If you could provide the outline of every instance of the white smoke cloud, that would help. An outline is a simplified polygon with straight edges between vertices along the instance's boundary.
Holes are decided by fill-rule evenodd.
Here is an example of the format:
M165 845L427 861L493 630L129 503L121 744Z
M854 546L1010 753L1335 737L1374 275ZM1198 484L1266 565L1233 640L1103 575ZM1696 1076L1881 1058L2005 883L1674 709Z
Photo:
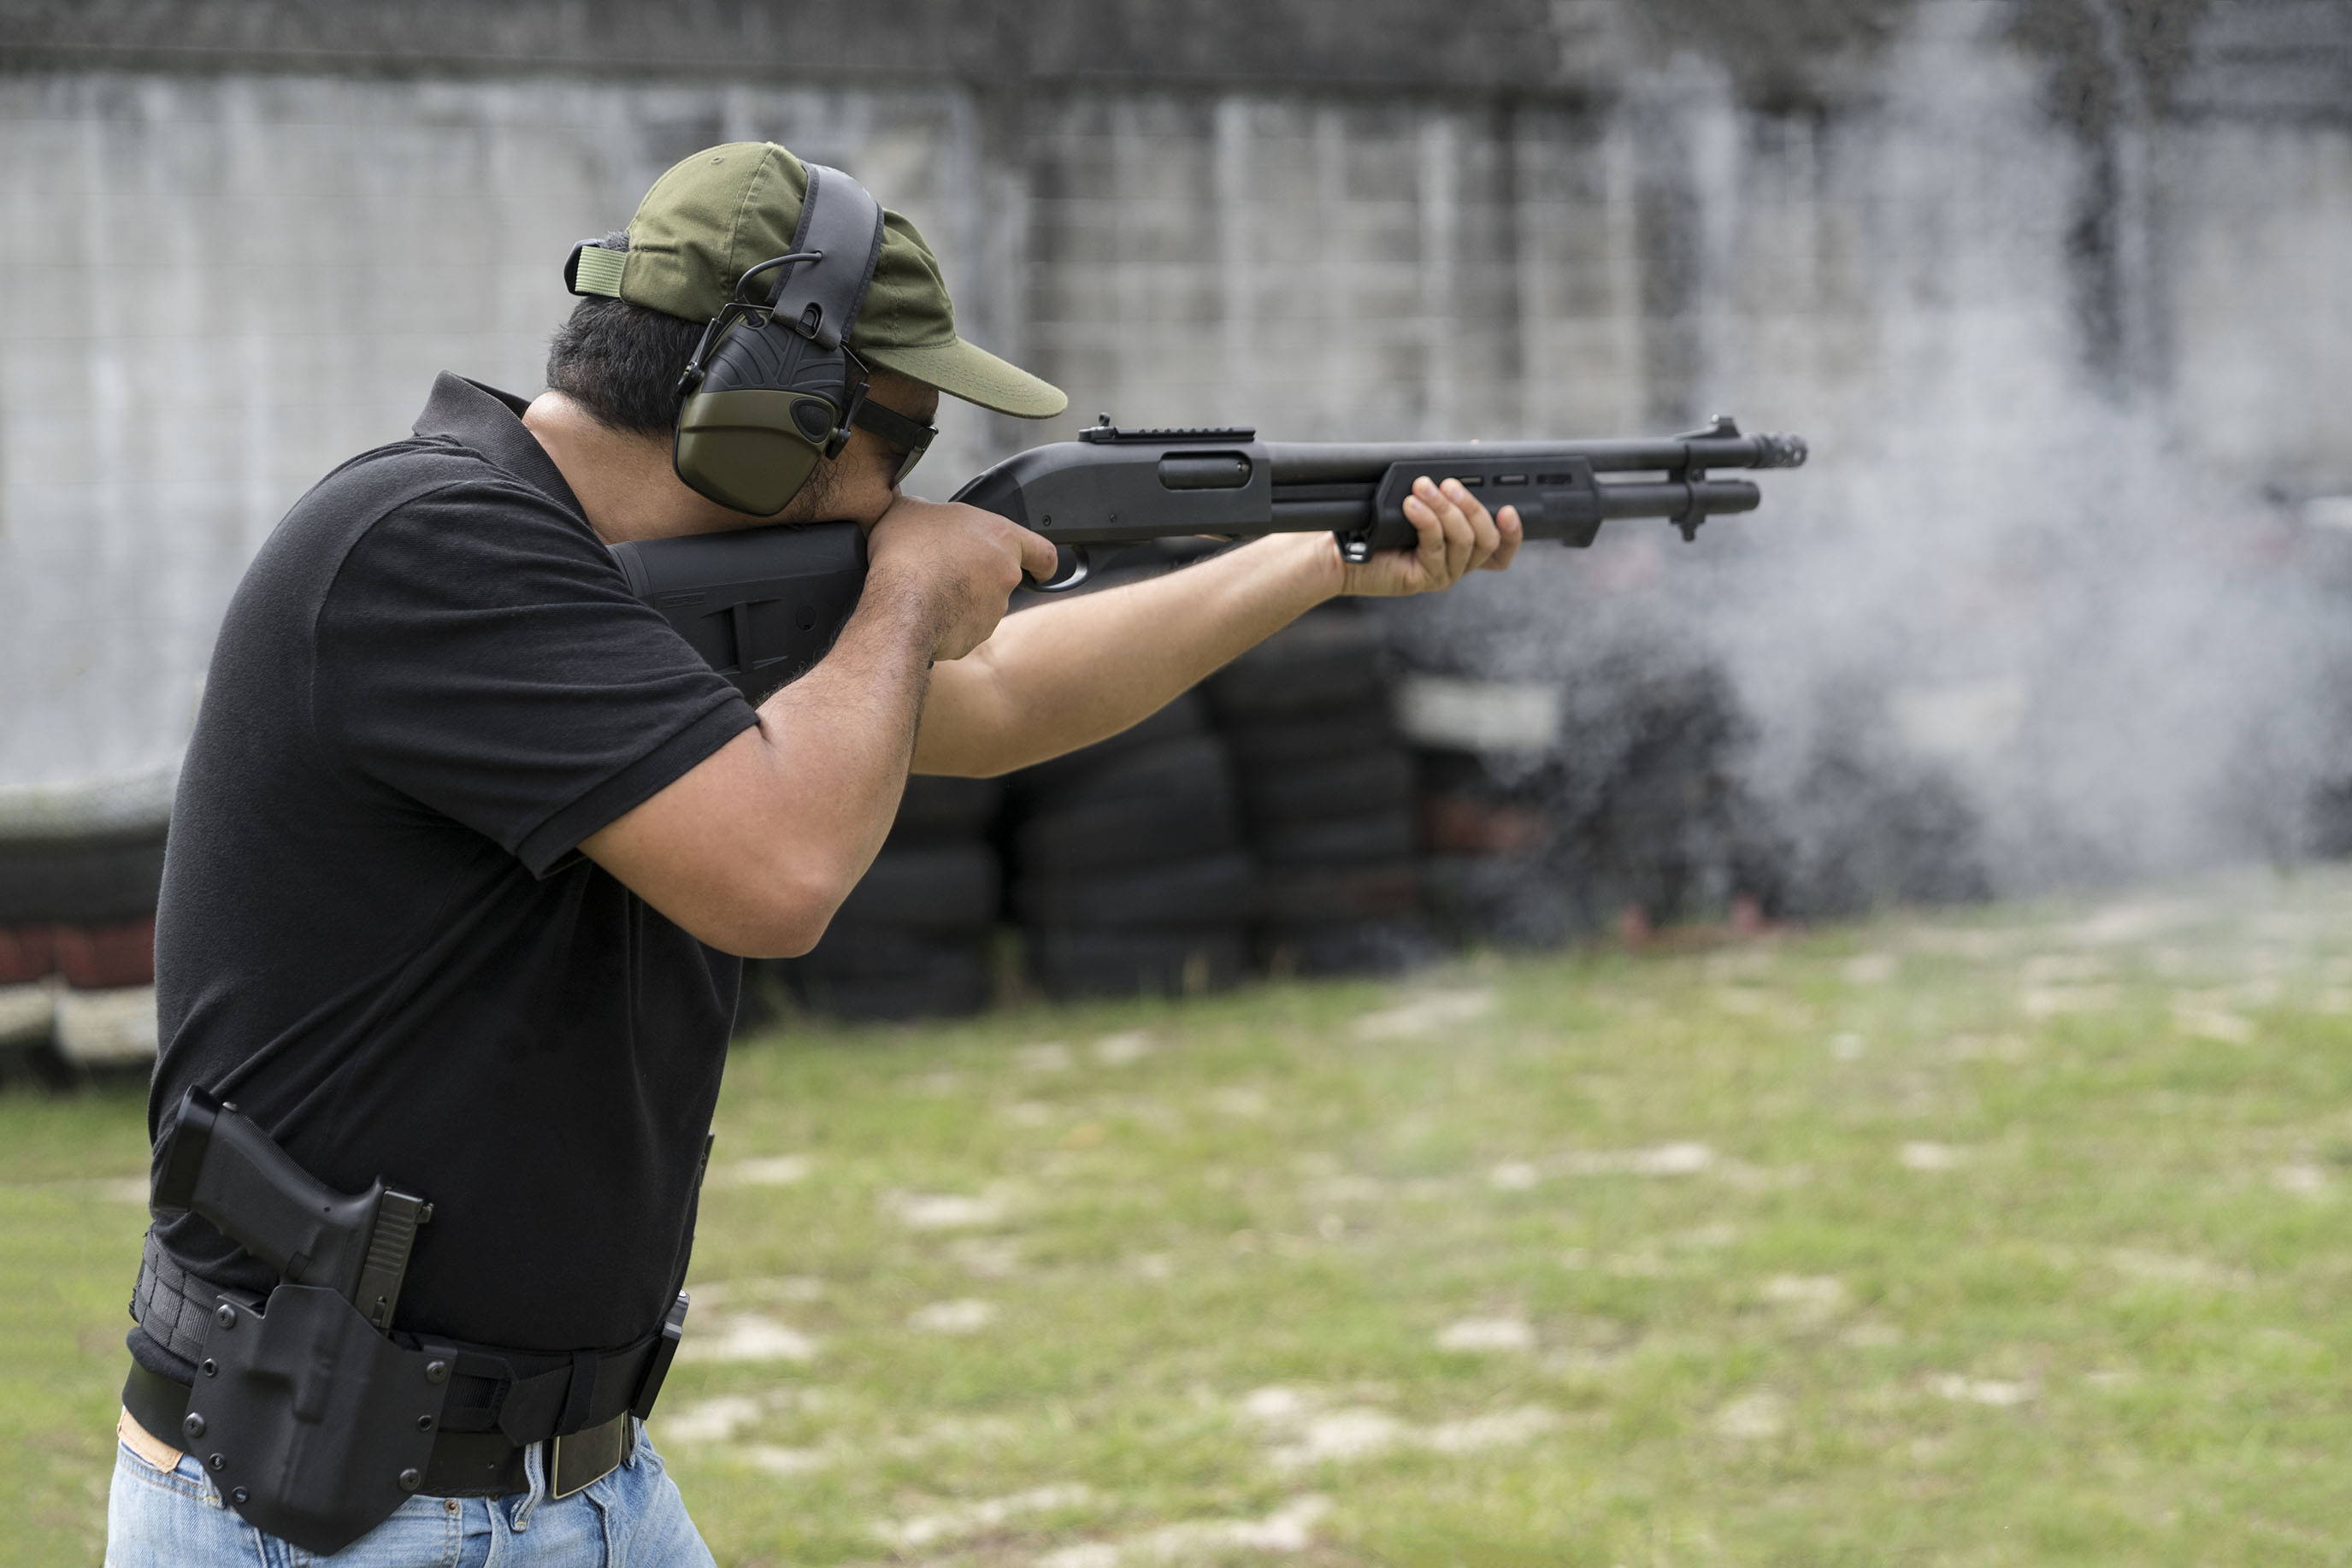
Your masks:
M1735 110L1722 78L1683 62L1625 112L1688 152L1687 187L1700 206L1696 311L1709 349L1704 392L1759 426L1798 429L1813 444L1806 470L1763 474L1764 510L1713 523L1687 551L1661 524L1617 523L1589 553L1536 546L1511 577L1400 612L1405 643L1422 662L1563 681L1570 710L1564 788L1592 793L1643 738L1643 687L1719 671L1751 731L1738 770L1789 859L1817 868L1871 840L1966 830L1968 858L1996 891L2163 871L2298 848L2315 788L2352 772L2338 713L2352 658L2352 601L2325 570L2331 539L2302 529L2244 479L2201 464L2171 422L2161 387L2109 384L2086 364L2067 257L2084 150L2040 107L2034 66L1981 30L1987 8L1931 6L1889 62L1882 100L1792 145ZM2152 200L2119 208L2124 255L2149 255ZM2150 294L2117 301L2128 340L2147 340L2166 301ZM2144 123L2131 158L2162 190L2164 146ZM1795 282L1801 300L1759 298L1758 279ZM2118 268L2132 289L2153 289L2147 267ZM1851 764L1843 788L1825 754Z

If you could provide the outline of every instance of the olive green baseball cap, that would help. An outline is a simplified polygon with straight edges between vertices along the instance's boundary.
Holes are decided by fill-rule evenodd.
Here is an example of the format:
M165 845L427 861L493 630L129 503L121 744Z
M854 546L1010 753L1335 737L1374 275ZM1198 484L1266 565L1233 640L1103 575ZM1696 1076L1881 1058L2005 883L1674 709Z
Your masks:
M576 294L614 297L696 322L709 321L732 296L739 279L751 266L789 253L808 184L805 165L788 150L772 142L747 142L709 148L673 165L649 189L628 225L626 251L587 247L579 251L570 284ZM1025 418L1052 418L1067 407L1067 396L1053 384L960 338L937 259L911 221L886 207L884 238L878 262L849 340L858 357L992 410Z

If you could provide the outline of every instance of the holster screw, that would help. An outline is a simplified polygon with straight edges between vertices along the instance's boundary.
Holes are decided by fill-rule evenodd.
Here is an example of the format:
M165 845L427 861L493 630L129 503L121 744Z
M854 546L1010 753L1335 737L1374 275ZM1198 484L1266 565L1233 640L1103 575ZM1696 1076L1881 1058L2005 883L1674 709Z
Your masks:
M208 1358L201 1363L201 1371L205 1377L217 1376L217 1364L215 1361Z
M239 1487L232 1489L230 1499L233 1503L242 1505L247 1501L249 1495L247 1489Z
M419 1431L430 1431L435 1424L434 1417L430 1415L421 1415L416 1421L416 1426Z
M237 1320L237 1314L234 1308L225 1303L218 1308L215 1314L215 1319L218 1325L225 1330L234 1328Z
M426 1382L436 1384L446 1381L449 1373L449 1366L446 1361L435 1360L427 1363L425 1371Z
M404 1491L414 1491L421 1483L421 1473L418 1469L412 1468L402 1470L397 1477L398 1486Z
M192 1412L185 1416L183 1423L184 1431L191 1438L202 1437L206 1428L205 1419L199 1414Z
M225 1466L225 1457L220 1453L216 1452L207 1456L205 1462L208 1468L216 1472L222 1469Z

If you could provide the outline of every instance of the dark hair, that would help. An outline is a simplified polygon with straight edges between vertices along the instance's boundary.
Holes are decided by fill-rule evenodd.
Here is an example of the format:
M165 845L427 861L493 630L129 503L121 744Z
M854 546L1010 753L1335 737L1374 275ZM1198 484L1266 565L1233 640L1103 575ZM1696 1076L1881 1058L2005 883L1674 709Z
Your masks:
M614 298L582 298L570 317L551 336L546 369L546 385L583 405L603 424L616 430L667 437L680 407L677 384L703 330L703 325ZM626 248L626 233L614 232L602 241L607 248Z

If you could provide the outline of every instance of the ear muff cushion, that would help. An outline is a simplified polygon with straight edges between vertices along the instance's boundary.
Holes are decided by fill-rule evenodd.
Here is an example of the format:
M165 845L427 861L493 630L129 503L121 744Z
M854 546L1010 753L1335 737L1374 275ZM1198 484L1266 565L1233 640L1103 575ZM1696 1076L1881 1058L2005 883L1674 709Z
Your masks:
M673 458L675 471L692 488L730 509L764 518L783 510L805 481L820 457L822 441L804 438L800 432L812 413L822 433L831 431L835 412L830 401L807 395L764 388L690 395L681 410Z

